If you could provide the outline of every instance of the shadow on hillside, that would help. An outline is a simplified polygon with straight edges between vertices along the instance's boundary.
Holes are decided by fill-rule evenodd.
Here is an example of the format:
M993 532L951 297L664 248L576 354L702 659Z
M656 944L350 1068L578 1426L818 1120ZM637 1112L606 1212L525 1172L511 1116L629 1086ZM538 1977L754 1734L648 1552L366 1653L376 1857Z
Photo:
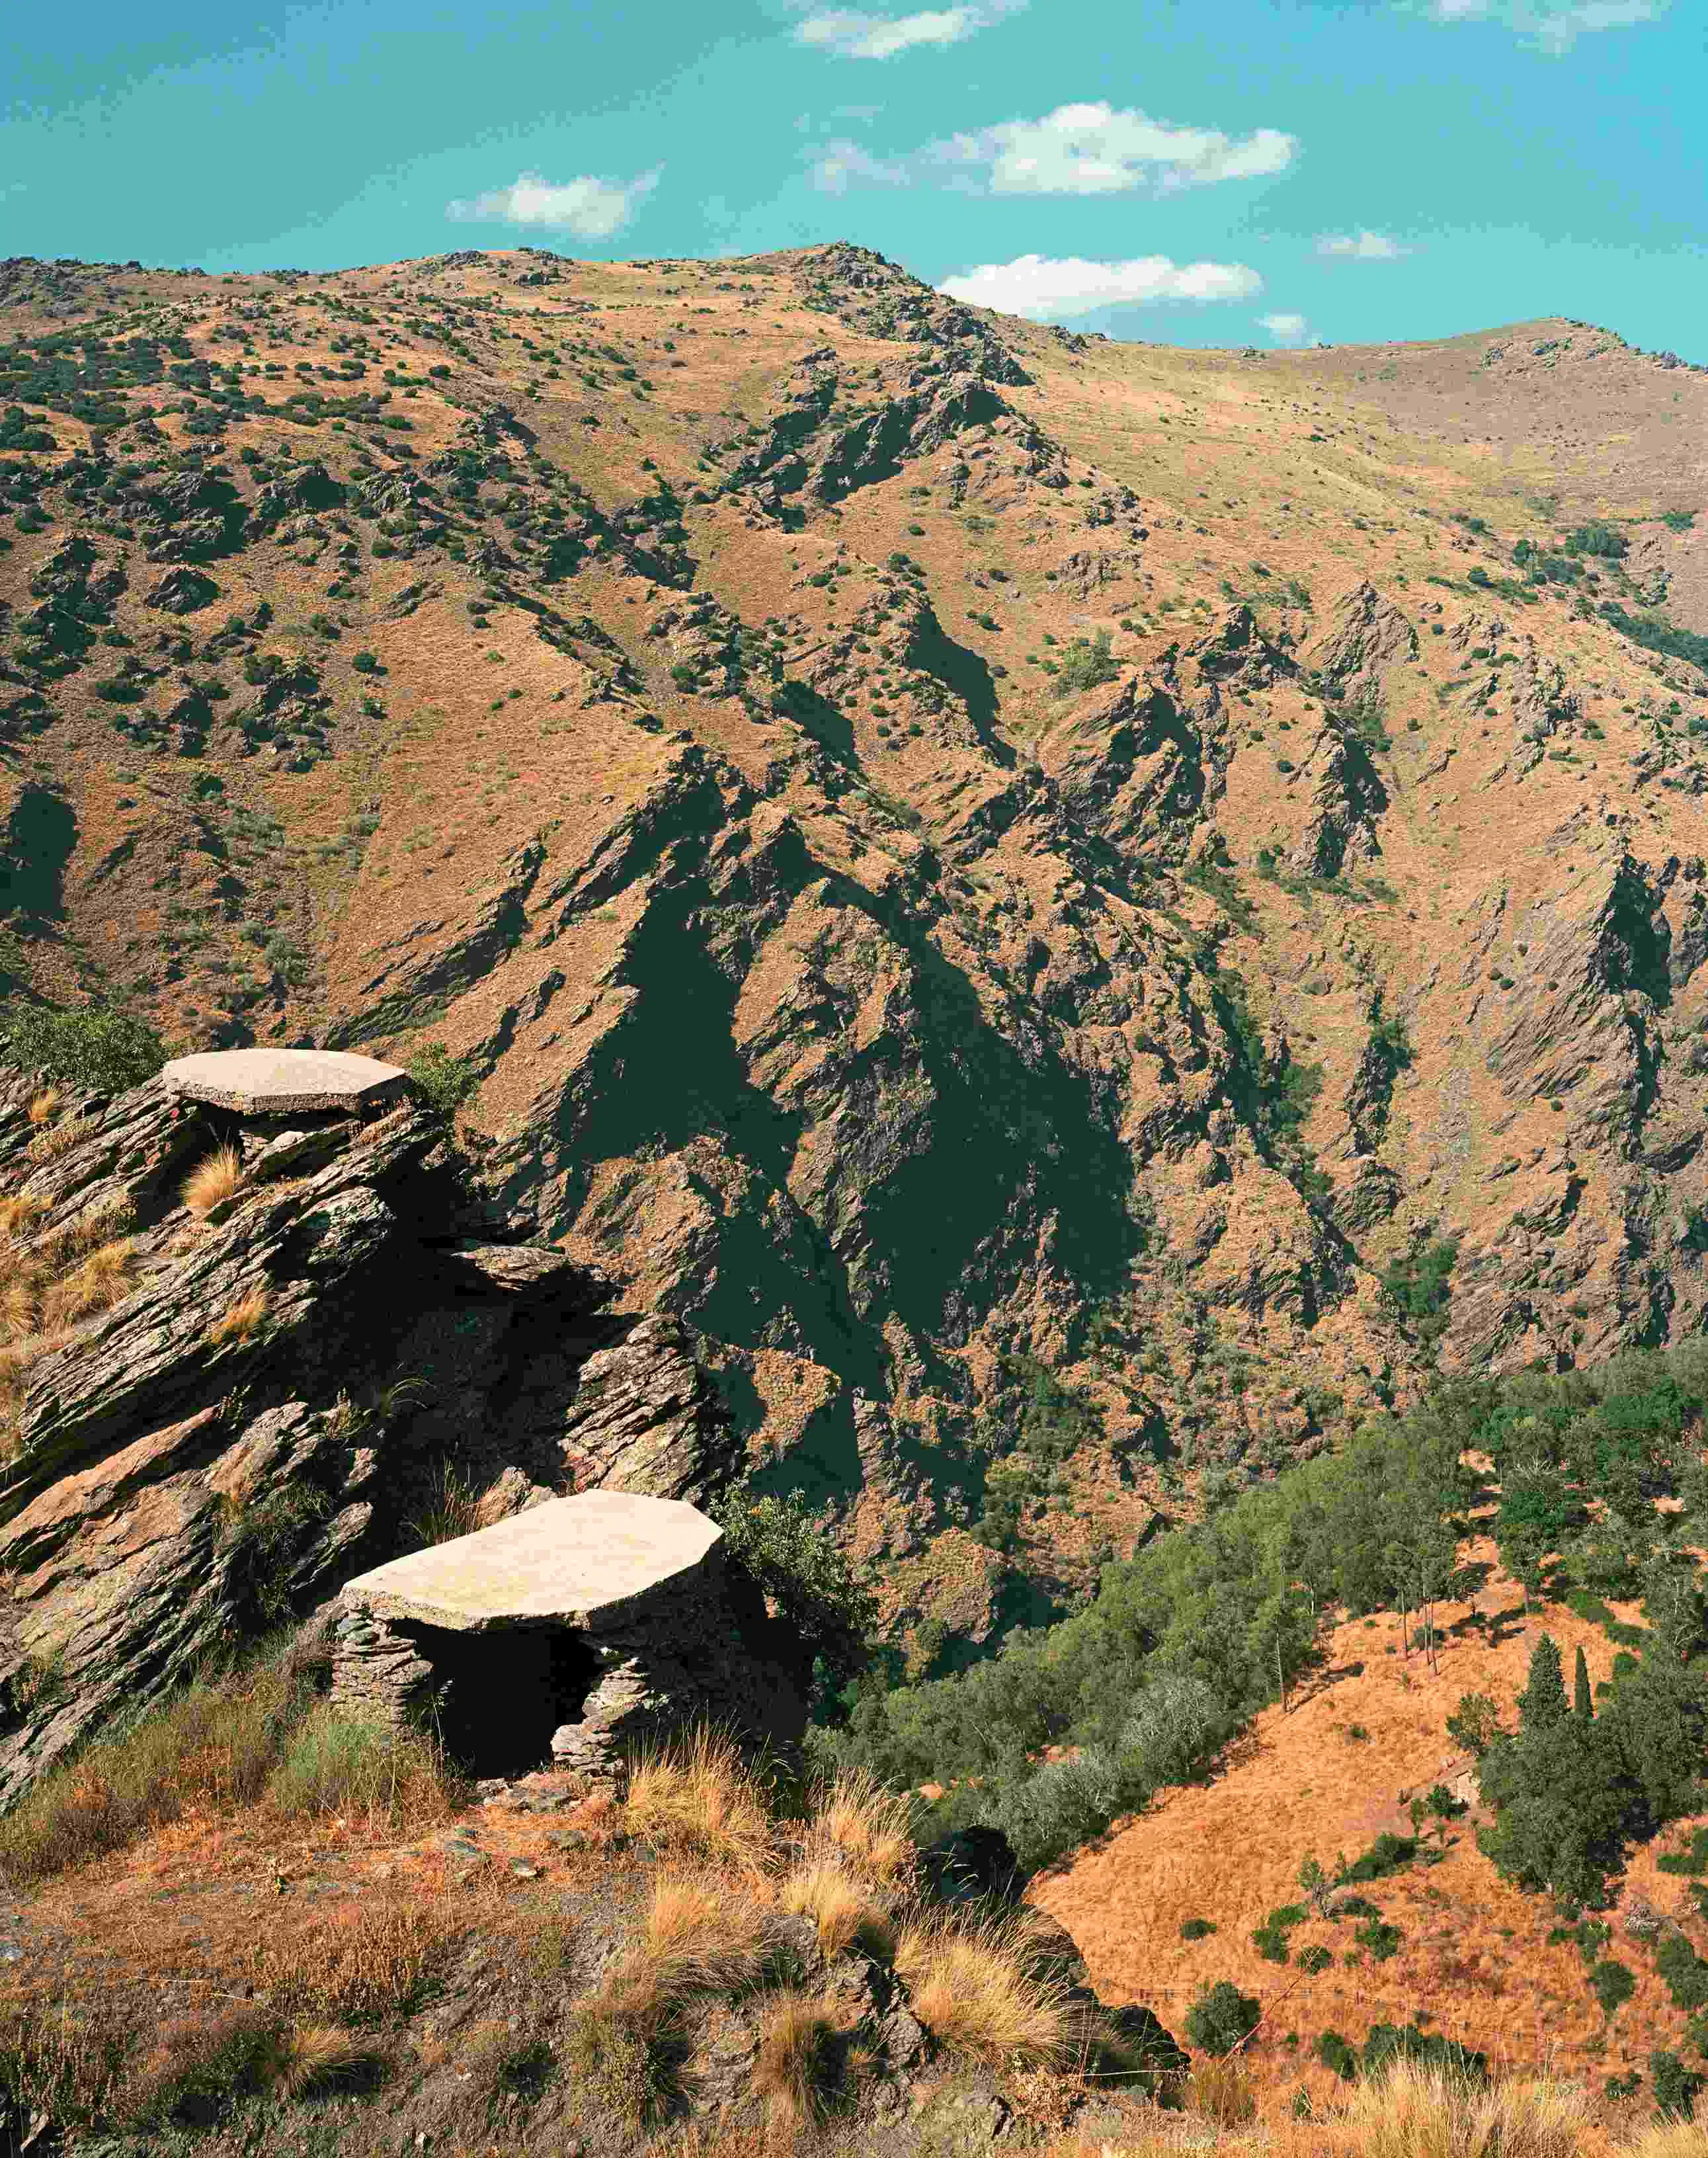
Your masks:
M818 1499L864 1484L857 1395L880 1408L890 1394L886 1319L899 1314L917 1337L961 1342L1034 1272L1046 1231L1050 1272L1073 1280L1087 1304L1110 1298L1124 1286L1140 1232L1122 1205L1131 1164L1075 1073L1046 1057L1034 1064L990 1021L970 980L932 945L924 923L826 868L797 835L765 864L771 907L811 887L823 908L843 919L838 945L875 930L906 963L921 1027L895 1052L856 1052L774 1095L737 1038L736 1006L758 953L738 928L742 872L722 864L710 889L706 827L722 808L715 795L676 800L624 867L624 883L650 875L651 896L614 974L614 987L637 990L600 1052L611 1084L591 1071L553 1118L534 1126L513 1198L531 1174L561 1177L560 1220L580 1213L601 1162L684 1160L686 1185L706 1210L710 1242L668 1305L684 1322L736 1346L803 1353L838 1373L842 1386L783 1468ZM839 1123L834 1154L823 1149L804 1185L800 1164L847 1083L859 1087L868 1113ZM686 1165L695 1144L710 1136L737 1169L734 1180ZM709 909L715 900L720 942L708 949Z
M65 919L64 875L78 837L77 818L70 803L54 789L31 782L23 788L11 812L0 861L0 911L16 911L45 922L61 922Z
M994 681L987 663L977 653L951 638L934 615L911 641L909 659L934 677L963 702L982 746L999 766L1011 769L1017 761L1016 751L994 731L998 703Z

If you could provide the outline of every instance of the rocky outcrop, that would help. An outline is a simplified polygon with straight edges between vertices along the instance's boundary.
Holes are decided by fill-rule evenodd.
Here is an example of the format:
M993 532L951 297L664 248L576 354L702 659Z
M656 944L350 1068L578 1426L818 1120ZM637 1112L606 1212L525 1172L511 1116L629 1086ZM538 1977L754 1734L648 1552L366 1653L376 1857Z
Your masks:
M1304 660L1324 680L1342 692L1359 679L1375 680L1388 667L1416 658L1418 645L1416 631L1391 601L1365 579L1352 587L1337 601L1330 626L1304 651Z
M1287 859L1294 873L1325 879L1339 875L1349 863L1372 861L1381 854L1377 824L1390 803L1387 790L1375 767L1368 746L1352 726L1337 715L1328 715L1289 782L1290 788L1309 789L1309 810L1299 839Z
M673 1324L604 1314L609 1282L558 1250L517 1247L432 1118L407 1106L371 1124L336 1115L284 1130L175 1097L161 1083L69 1105L70 1144L46 1160L23 1106L34 1089L21 1077L0 1093L0 1196L21 1202L11 1247L27 1258L122 1247L123 1293L49 1340L8 1351L17 1393L12 1455L0 1481L0 1808L117 1713L145 1706L236 1637L323 1605L349 1577L408 1546L441 1462L475 1488L565 1493L608 1480L627 1490L713 1500L738 1470L741 1457L715 1386ZM237 1190L199 1219L182 1204L179 1186L198 1159L224 1142L236 1144L245 1167Z

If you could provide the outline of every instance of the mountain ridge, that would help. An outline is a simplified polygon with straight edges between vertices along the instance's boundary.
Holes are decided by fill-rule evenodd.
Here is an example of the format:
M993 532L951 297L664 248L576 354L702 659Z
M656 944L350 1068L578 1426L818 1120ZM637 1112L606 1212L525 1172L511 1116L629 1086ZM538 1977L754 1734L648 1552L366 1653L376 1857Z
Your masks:
M0 461L12 547L0 560L12 985L70 1002L123 983L163 1027L201 1044L311 1039L392 1055L441 1039L482 1077L469 1114L513 1219L616 1278L619 1311L664 1313L690 1329L769 1483L803 1487L882 1574L891 1627L919 1669L1069 1603L1205 1476L1266 1474L1434 1375L1600 1355L1700 1325L1701 1117L1693 1095L1704 909L1708 553L1690 524L1705 481L1703 373L1561 318L1411 345L1251 354L1120 344L962 307L866 250L836 246L704 264L577 264L529 249L265 279L7 263Z

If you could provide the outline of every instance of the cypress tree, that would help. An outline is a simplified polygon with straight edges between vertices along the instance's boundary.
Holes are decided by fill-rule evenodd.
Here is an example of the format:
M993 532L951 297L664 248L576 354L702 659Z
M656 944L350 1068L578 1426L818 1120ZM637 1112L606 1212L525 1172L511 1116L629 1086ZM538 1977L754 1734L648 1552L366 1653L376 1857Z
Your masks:
M1557 1644L1551 1635L1541 1634L1531 1656L1526 1686L1518 1699L1524 1731L1540 1729L1563 1719L1568 1712L1561 1660Z
M1592 1692L1584 1649L1580 1644L1576 1652L1574 1678L1573 1708L1577 1721L1587 1724L1593 1719Z

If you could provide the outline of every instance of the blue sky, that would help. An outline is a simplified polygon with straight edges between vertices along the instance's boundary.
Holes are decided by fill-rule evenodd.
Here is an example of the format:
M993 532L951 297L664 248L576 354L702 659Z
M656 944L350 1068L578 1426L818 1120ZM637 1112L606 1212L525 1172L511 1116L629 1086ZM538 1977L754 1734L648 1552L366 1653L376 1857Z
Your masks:
M1122 337L1194 344L1425 338L1557 312L1613 328L1638 345L1708 363L1708 181L1700 116L1708 67L1697 0L653 0L642 8L342 0L329 7L179 0L165 10L87 0L68 36L54 9L13 9L0 38L0 252L224 269L314 268L524 242L590 257L719 255L847 237L968 298Z

